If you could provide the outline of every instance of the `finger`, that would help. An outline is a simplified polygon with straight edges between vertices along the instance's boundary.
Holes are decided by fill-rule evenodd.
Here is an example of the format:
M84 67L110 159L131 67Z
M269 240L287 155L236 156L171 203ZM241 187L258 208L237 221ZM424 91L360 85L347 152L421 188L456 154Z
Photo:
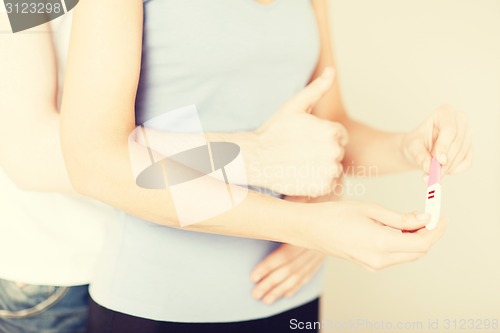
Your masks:
M446 168L446 173L449 174L453 173L456 168L465 160L471 149L472 145L472 133L469 129L464 129L464 138L462 144L460 148L454 148L453 154L450 156L454 156L451 162Z
M441 239L445 232L447 225L446 219L442 219L434 230L430 231L424 228L419 230L414 233L398 233L391 229L391 235L387 234L385 240L385 247L381 250L391 253L427 253L438 240Z
M456 167L455 166L454 170L450 171L450 174L456 174L464 172L466 170L471 167L473 159L473 150L471 146L469 149L469 150L466 155L462 162Z
M308 203L310 200L310 198L306 196L286 196L285 195L284 200L297 203Z
M314 260L314 261L308 269L306 274L305 274L300 282L285 292L284 296L288 298L292 297L305 285L312 279L317 272L322 266L324 262L324 257L320 257Z
M282 266L273 271L268 275L263 278L255 287L251 295L256 299L260 299L262 298L278 285L282 283L286 280L292 276L297 275L296 272L300 270L302 266L306 264L309 259L310 255L306 252L285 265Z
M341 125L337 123L329 123L332 127L333 131L333 139L335 144L334 147L334 151L331 152L334 157L334 164L337 164L343 160L345 155L345 147L348 141L348 137L347 130Z
M387 257L385 262L380 266L375 269L377 270L383 269L400 264L405 263L413 262L423 257L427 253L423 252L412 252L408 253L392 253L388 256Z
M366 205L365 212L369 217L386 226L397 229L402 230L415 230L419 229L423 227L429 222L430 216L424 213L420 214L414 213L409 213L403 214L390 210L378 205L374 204Z
M392 233L391 237L387 237L383 238L385 242L384 247L378 251L370 251L359 257L356 262L370 271L376 272L388 267L406 262L414 261L424 256L443 235L447 224L447 222L444 218L433 231L429 231L424 228L412 234L397 234L397 231L386 228L386 231Z
M421 236L428 242L429 246L428 250L443 237L447 228L448 223L448 219L443 217L441 217L435 229L433 230L428 230L424 228L420 230L417 231L416 234Z
M430 245L430 240L425 239L422 235L418 234L418 231L413 233L406 233L390 228L385 227L383 234L377 235L376 250L380 253L386 254L391 253L398 253L402 252L409 253L425 253L428 249Z
M467 140L469 140L470 136L468 128L467 115L463 112L457 112L455 116L456 130L456 136L449 148L447 159L447 164L443 168L444 173L448 173L448 170L452 167L454 162L457 163L456 160L458 156L462 151L463 149L467 149ZM464 151L461 157L463 157L465 153Z
M334 130L335 134L335 137L340 144L340 145L345 146L347 145L349 137L347 129L341 124L337 122L332 122L332 126Z
M337 161L333 161L332 163L332 167L334 167L333 172L331 175L330 179L332 179L329 186L330 186L329 190L326 195L330 194L337 189L333 186L337 183L333 181L339 178L342 177L344 171L344 167L342 163Z
M345 149L342 147L340 147L337 155L334 159L334 163L339 164L338 169L340 169L340 172L338 173L342 174L343 168L341 161L342 162L345 156Z
M400 252L415 253L426 253L443 235L447 225L446 220L442 219L438 224L438 227L434 230L430 231L424 228L421 228L415 232L411 233L400 232L400 231L390 228L384 228L376 237L376 250L380 253L396 253Z
M456 117L454 113L451 109L446 109L439 111L437 115L434 120L434 127L437 131L437 137L434 143L433 150L434 155L443 166L449 162L449 152L451 145L455 139L457 135L457 126Z
M312 106L324 96L329 90L333 84L335 75L332 67L328 67L324 69L322 74L308 85L305 88L286 103L284 109L290 112L310 112Z
M282 244L275 250L271 253L255 267L251 274L251 281L258 282L273 271L291 261L301 254L308 250L287 244Z
M427 175L429 173L431 160L432 157L424 141L416 139L409 143L407 150L410 155L414 160L424 171Z
M280 298L284 296L287 291L291 289L295 286L300 285L305 276L308 272L312 265L316 264L316 259L323 258L322 255L312 251L308 251L308 253L304 255L304 262L299 266L297 268L293 274L289 274L285 279L266 292L262 299L265 304L271 304Z

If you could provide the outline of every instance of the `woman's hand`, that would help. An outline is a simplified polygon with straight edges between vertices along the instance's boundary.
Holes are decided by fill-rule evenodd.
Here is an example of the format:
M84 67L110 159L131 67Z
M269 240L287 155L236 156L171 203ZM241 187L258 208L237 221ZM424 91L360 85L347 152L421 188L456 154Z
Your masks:
M260 299L267 304L271 304L282 297L291 297L312 278L322 265L326 256L322 253L288 244L282 244L276 250L271 253L255 267L251 274L251 278L256 284L252 294L254 298ZM283 200L299 203L314 203L338 200L340 198L332 191L330 194L315 198L300 196L286 196ZM335 189L336 184L341 184L341 178L335 179L331 189Z
M251 274L251 278L256 284L252 294L254 298L260 299L266 304L271 304L282 297L291 297L312 278L321 266L325 258L325 255L316 251L309 250L288 244L282 244L255 267Z
M349 260L362 266L371 271L377 271L390 266L416 260L424 256L437 241L443 236L446 225L445 221L440 221L436 229L429 231L424 228L430 218L428 214L403 214L395 212L374 204L350 201L300 205L307 215L313 216L300 232L302 239L307 243L297 245L317 250L326 254ZM410 233L406 233L402 231L415 231Z
M322 75L283 105L268 121L255 132L257 146L250 141L251 147L242 150L252 163L247 163L250 184L270 189L278 193L289 195L298 195L314 197L329 193L331 186L332 180L340 176L342 169L341 162L344 155L344 147L347 142L347 132L341 124L318 118L310 114L314 105L330 88L334 79L333 69L327 68Z
M435 156L443 166L443 173L450 174L458 173L466 169L470 166L472 159L472 137L466 114L462 112L458 112L447 106L442 106L435 111L428 119L413 131L405 135L403 142L403 152L406 157L412 164L416 164L421 167L428 175L432 156Z

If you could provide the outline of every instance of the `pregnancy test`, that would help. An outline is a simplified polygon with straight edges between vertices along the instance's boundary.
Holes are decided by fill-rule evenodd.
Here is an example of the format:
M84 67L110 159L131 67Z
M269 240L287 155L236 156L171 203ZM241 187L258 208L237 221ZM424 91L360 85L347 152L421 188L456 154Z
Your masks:
M431 216L430 221L426 226L426 230L431 230L435 229L440 218L441 204L441 183L440 185L441 170L442 166L435 157L433 157L431 163L428 182L425 210L425 212Z

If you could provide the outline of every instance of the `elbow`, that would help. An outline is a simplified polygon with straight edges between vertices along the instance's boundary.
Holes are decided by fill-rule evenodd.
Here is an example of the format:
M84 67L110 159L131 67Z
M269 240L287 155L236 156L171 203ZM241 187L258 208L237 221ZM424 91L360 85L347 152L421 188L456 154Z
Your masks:
M22 191L29 192L45 192L50 190L44 181L28 170L20 166L16 163L2 163L2 169L4 173L9 179L12 184L17 188Z
M124 182L119 166L115 162L117 159L116 150L108 149L106 145L97 146L91 145L73 145L72 143L66 144L63 143L63 154L68 175L71 184L73 188L78 194L105 202L112 200L112 193L116 193L116 188L121 188Z
M69 170L68 169L68 174L70 182L71 185L75 192L81 195L88 197L93 197L94 195L93 196L92 186L89 186L91 179L83 175L77 171L73 172L69 172Z
M93 161L98 160L88 143L78 130L66 131L64 127L61 127L61 145L63 158L70 184L75 192L84 196L93 197L93 185L96 174L93 170Z
M4 172L6 175L15 186L16 187L20 190L27 192L34 192L39 190L34 184L25 177L21 177L15 173L9 172L9 169L5 167L5 164L3 167Z
M64 146L63 144L63 155L70 184L75 192L82 195L90 197L94 197L94 186L95 180L94 180L96 173L92 171L92 166L90 162L95 158L88 154L82 153L82 150L70 145Z
M84 162L80 162L73 156L65 156L65 161L68 175L70 183L75 192L84 196L91 197L95 197L95 184L96 182L94 174Z
M64 160L69 180L74 190L81 195L102 201L113 206L116 202L116 197L120 195L129 188L129 171L126 167L128 160L128 152L127 137L122 137L118 135L112 135L109 131L103 132L95 131L89 136L89 127L85 124L78 126L63 117L61 127L61 143Z

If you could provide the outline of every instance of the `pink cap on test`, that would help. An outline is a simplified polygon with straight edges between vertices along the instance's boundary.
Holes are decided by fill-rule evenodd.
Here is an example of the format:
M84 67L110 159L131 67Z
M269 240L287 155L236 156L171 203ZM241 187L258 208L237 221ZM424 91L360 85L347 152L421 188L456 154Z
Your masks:
M428 184L426 185L430 186L432 185L440 182L441 174L441 165L435 157L433 157L431 163L429 175Z

